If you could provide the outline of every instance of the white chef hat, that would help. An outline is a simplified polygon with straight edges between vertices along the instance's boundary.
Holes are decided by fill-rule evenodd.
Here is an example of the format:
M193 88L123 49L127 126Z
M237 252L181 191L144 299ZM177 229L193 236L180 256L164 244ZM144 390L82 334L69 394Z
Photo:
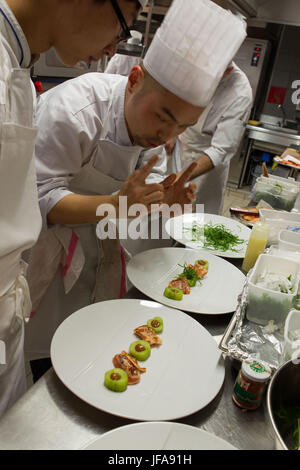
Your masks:
M144 66L151 76L164 87L182 99L197 106L205 107L210 101L227 67L243 42L246 36L245 24L230 12L225 10L209 0L174 0L161 26L156 33L144 60Z

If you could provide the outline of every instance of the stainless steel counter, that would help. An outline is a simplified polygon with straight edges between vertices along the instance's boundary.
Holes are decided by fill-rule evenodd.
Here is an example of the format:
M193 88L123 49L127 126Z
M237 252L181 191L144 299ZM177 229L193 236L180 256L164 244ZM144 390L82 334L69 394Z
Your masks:
M248 141L247 148L238 184L240 189L248 178L247 174L249 160L254 149L276 154L281 155L286 148L292 145L300 146L300 135L292 133L293 132L285 128L270 129L264 127L249 125L246 126Z
M291 130L290 132L286 129L281 129L279 126L278 129L270 129L263 127L255 126L247 124L246 128L248 131L248 136L250 139L268 143L272 144L276 144L283 147L287 147L293 144L299 146L300 144L300 135L294 134Z
M70 449L74 450L84 448L98 436L113 429L133 422L95 409L78 398L64 386L51 368L0 420L0 450L26 449ZM231 397L234 383L238 370L239 364L226 357L225 364L225 380L222 388L215 399L204 409L190 416L177 421L204 429L224 439L239 449L256 450L267 450L275 448L274 441L265 403L258 409L254 411L243 411L234 404ZM189 314L195 319L201 323L215 338L218 344L233 314L211 316L207 315ZM132 287L126 297L144 299L144 295ZM238 260L233 264L239 264Z

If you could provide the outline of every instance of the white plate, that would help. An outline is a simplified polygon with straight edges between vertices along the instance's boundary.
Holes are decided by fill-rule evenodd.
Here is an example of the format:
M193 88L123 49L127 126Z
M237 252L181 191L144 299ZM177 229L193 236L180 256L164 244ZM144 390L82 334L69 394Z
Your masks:
M108 432L88 445L84 450L180 450L237 450L236 448L224 440L214 435L195 427L183 424L166 422L150 422L146 423L137 423L124 426ZM149 459L149 466L153 460ZM144 460L144 464L148 461Z
M195 250L184 248L161 248L140 253L132 258L127 267L127 274L132 284L150 298L171 307L194 313L211 314L222 314L235 311L238 302L238 298L244 287L245 277L240 270L227 261L219 257L213 255L203 250ZM194 264L197 259L206 259L209 263L209 268L208 273L201 283L191 288L191 293L183 296L181 301L169 299L163 295L165 289L171 280L175 279L179 273L184 269L178 265L190 264Z
M122 299L102 302L88 306L74 313L63 322L56 331L51 344L51 359L56 373L63 383L77 396L94 407L117 416L140 421L155 421L174 420L191 414L203 408L215 398L222 386L225 374L223 358L212 336L196 321L183 312L165 307L155 302ZM164 330L161 336L163 343L160 347L152 347L151 356L142 365L147 368L146 373L142 374L140 383L130 386L122 393L111 392L104 385L104 373L113 368L112 359L114 355L128 349L130 344L138 339L132 331L155 316L162 316L164 323Z
M186 232L183 228L191 228L196 221L200 226L208 223L217 224L222 224L233 233L245 241L242 245L237 245L238 253L231 250L225 251L226 252L210 249L206 249L204 250L219 256L233 258L244 258L248 242L251 232L251 230L243 224L230 218L212 214L196 213L191 214L187 214L169 219L166 223L165 228L168 235L185 246L195 249L204 249L202 241L192 241L192 237L191 232Z

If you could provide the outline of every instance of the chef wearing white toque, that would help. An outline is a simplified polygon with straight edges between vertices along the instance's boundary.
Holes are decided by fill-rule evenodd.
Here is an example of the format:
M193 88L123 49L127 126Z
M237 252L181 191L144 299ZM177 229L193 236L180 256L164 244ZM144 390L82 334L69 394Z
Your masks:
M246 36L245 26L242 21L231 13L218 6L209 0L175 0L172 5L162 25L158 30L145 57L144 65L151 76L167 89L184 100L197 106L206 107L209 103L228 65L236 53Z
M118 195L126 195L134 185L133 171L144 166L151 156L160 152L163 144L197 122L204 108L209 101L230 60L245 38L245 30L234 16L207 0L174 0L162 26L158 31L145 58L144 65L133 67L128 78L117 75L90 73L64 83L42 95L37 112L39 131L36 149L36 163L39 199L44 224L40 240L32 252L29 267L29 281L35 313L27 327L26 343L29 359L48 357L51 339L55 330L64 319L75 311L93 302L122 296L124 292L124 256L119 240L98 240L95 233L97 220L96 208L103 203L110 203L118 208ZM162 202L170 204L189 200L189 189L184 187L192 172L186 173L186 179L168 189L162 184L167 163L161 158L147 167L151 182L157 183L152 192ZM40 259L44 256L53 261L45 266ZM144 202L136 194L134 202Z

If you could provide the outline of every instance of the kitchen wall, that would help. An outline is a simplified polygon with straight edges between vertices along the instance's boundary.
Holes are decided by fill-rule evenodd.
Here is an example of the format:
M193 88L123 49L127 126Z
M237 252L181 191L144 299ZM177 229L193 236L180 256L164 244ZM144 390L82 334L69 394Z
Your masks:
M278 48L274 63L273 70L271 76L269 87L266 97L266 101L263 110L261 114L275 116L282 119L282 114L277 104L267 102L271 86L276 87L285 88L287 89L283 104L288 120L295 120L296 114L296 106L292 101L292 94L296 90L291 88L293 81L300 80L300 27L294 26L284 26L282 34L281 42Z
M262 21L290 25L300 25L300 4L299 0L255 0L255 5L257 13L257 18L261 19Z

